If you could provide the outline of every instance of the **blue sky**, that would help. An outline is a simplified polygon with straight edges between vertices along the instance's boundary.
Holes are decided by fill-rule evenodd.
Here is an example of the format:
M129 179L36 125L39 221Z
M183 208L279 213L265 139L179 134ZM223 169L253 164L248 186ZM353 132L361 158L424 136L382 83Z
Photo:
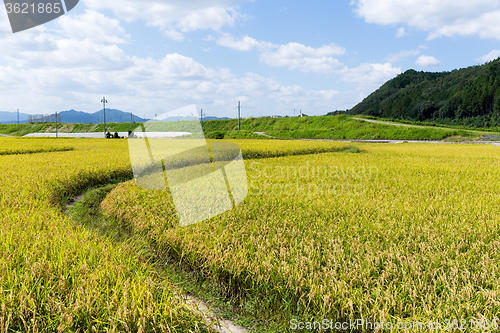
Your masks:
M4 8L0 9L0 88L3 92L0 101L0 110L30 113L49 113L71 109L95 113L100 107L99 102L104 94L109 102L108 107L151 117L190 104L195 104L209 115L235 117L237 101L242 101L242 116L293 115L294 108L310 115L321 115L333 110L351 108L388 80L410 68L428 71L446 71L486 62L500 56L500 0L414 0L410 1L388 0L316 1L274 1L206 0L182 1L144 0L82 0L77 7L66 15L43 26L15 34L11 34L8 18Z

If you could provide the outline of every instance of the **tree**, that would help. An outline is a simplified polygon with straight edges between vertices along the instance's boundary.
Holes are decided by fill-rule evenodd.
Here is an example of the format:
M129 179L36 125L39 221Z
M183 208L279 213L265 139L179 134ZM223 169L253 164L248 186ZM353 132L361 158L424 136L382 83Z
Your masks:
M413 108L412 111L412 118L415 120L422 121L431 118L432 115L439 109L438 107L434 102L430 101L425 101L417 103Z
M437 111L434 117L435 118L437 119L454 118L456 113L458 109L461 105L462 104L461 99L460 97L454 96L447 100L443 106Z

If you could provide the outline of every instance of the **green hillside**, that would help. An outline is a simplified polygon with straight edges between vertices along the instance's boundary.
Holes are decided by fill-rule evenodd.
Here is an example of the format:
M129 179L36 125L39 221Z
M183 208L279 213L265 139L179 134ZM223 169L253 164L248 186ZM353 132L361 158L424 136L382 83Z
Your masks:
M496 127L500 125L500 58L480 66L474 66L449 72L434 73L430 72L420 72L410 69L387 82L348 112L352 115L360 114L378 117L419 121L430 121L444 124L473 126L478 127Z

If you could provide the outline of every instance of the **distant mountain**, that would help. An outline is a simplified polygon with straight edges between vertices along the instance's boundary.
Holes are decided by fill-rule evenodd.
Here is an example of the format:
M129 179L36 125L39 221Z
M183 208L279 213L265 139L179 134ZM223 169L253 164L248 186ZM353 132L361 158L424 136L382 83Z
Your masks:
M81 111L77 111L72 109L72 110L57 112L61 117L61 123L103 123L104 113L102 109L94 113L88 113ZM115 109L106 109L106 122L114 122L118 123L123 122L131 122L131 113ZM17 123L17 112L6 112L0 111L0 123L7 124L13 124ZM19 116L20 123L28 123L28 114L20 113ZM168 120L175 121L197 119L199 118L183 117L172 117ZM203 121L209 120L226 119L231 119L226 117L220 118L213 116L203 116ZM152 120L142 118L136 115L133 115L133 122L142 122Z
M219 118L214 116L207 116L205 117L204 115L203 120L203 121L208 120L228 120L233 118L223 117Z
M17 112L14 112L0 111L0 123L17 123ZM24 123L28 121L28 114L23 113L19 113L19 119L20 123Z
M61 116L61 122L66 123L102 123L104 118L104 112L101 108L101 110L91 114L80 111L71 110L67 111L63 111L59 113ZM124 112L120 110L112 109L106 109L106 122L113 122L117 123L124 122L131 122L131 114L128 112ZM133 117L133 121L138 122L143 122L148 120L135 115Z
M455 123L480 127L500 125L500 58L480 66L474 66L449 72L418 72L411 69L388 81L349 111L348 114L361 114L387 118L392 118L422 121L428 120L444 123Z
M187 117L177 116L173 116L175 117L170 117L166 119L169 121L177 121L196 120L200 120L202 119L197 117L193 117L185 116ZM224 117L220 118L213 116L203 116L203 121L214 120L227 120L232 118L230 118ZM154 119L151 120L154 121Z
M104 111L101 110L91 114L85 112L73 110L63 111L57 113L61 116L61 123L102 123ZM130 113L114 109L106 109L106 122L130 122L131 118ZM7 124L13 124L17 123L17 112L4 112L0 111L0 123ZM28 114L20 113L20 123L28 123ZM134 122L143 122L148 120L135 115L133 117Z

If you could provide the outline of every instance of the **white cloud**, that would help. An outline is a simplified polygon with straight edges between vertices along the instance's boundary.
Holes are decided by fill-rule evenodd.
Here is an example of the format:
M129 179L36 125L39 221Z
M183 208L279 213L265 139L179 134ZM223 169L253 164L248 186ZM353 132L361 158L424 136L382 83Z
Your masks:
M409 35L406 31L404 27L399 27L401 28L398 28L396 35L397 38L399 38Z
M378 63L373 64L365 63L357 67L351 68L346 67L339 71L339 74L342 74L343 80L351 84L360 89L364 89L369 91L377 88L388 80L393 78L397 75L401 73L401 69L398 67L393 67L391 63L378 64Z
M47 33L43 26L35 28L35 32L29 32L13 34L1 34L0 41L2 45L1 63L22 68L53 68L57 69L70 68L92 70L100 70L104 69L115 70L130 66L130 59L116 44L125 43L131 38L115 19L111 19L99 13L92 11L87 11L79 16L64 16L57 20L63 29L62 33Z
M90 8L95 10L106 9L112 10L118 18L129 22L140 20L147 22L150 25L158 27L165 31L167 36L176 40L182 40L183 36L182 33L198 30L211 29L218 31L225 26L233 26L239 20L246 19L247 16L238 12L237 7L240 3L252 0L194 0L190 1L172 0L144 0L140 1L130 0L85 0L86 5Z
M79 16L67 15L54 22L64 28L58 33L47 33L43 26L35 28L38 33L0 34L2 49L0 56L0 88L3 92L2 107L7 110L19 107L25 112L36 113L46 113L73 108L85 111L95 111L102 106L98 103L104 92L112 107L141 114L159 113L193 103L204 106L204 112L220 108L219 116L234 116L234 101L239 98L245 101L245 107L254 106L258 111L253 115L274 114L274 110L293 110L292 106L309 114L315 114L314 109L324 113L339 108L351 107L398 70L390 64L364 64L355 68L348 68L335 57L345 54L345 49L334 44L326 45L316 48L297 43L291 43L279 46L249 37L235 38L230 35L216 33L217 38L209 35L205 39L241 51L257 50L262 62L271 66L283 66L293 70L330 75L353 85L353 90L341 92L333 89L313 90L295 85L284 85L276 80L253 73L236 76L227 68L207 67L193 58L176 53L169 54L159 59L128 55L119 44L130 43L132 38L120 25L119 21L96 12L94 7L116 5L114 9L129 15L130 20L143 19L147 5L158 6L186 10L176 12L162 25L155 23L154 18L145 20L162 28L162 32L170 38L181 40L186 32L207 27L211 29L232 24L221 10L210 11L206 8L222 8L231 17L237 20L243 17L234 9L239 1L231 0L180 2L140 2L105 0L100 4L93 0L86 1L96 5ZM198 19L197 14L211 16ZM0 21L0 25L6 25L6 20ZM269 108L269 113L261 108Z
M368 22L382 25L405 24L420 30L429 32L429 39L445 36L468 36L477 35L481 38L489 38L500 39L500 4L498 0L414 0L410 1L390 0L354 0L350 3L355 6L356 12Z
M497 59L499 56L500 58L500 50L493 50L487 54L475 59L475 61L479 63L483 63L491 61Z
M215 40L216 39L215 37L211 35L208 35L204 38L201 39L208 42Z
M246 36L239 40L237 40L230 34L224 33L215 41L219 45L240 51L247 51L256 50L263 51L272 48L277 47L271 43L267 42L260 42L248 36Z
M463 36L468 36L477 35L481 38L486 39L491 39L491 38L500 40L500 10L498 10L493 12L485 13L473 19L465 21L459 20L451 24L438 28L429 35L428 39L434 39L441 36L451 37L456 35Z
M345 49L334 44L326 45L318 48L314 48L297 43L290 43L285 45L281 45L278 50L271 52L263 52L260 57L260 60L267 65L278 67L287 67L291 70L299 70L303 72L312 72L321 74L330 73L337 69L341 68L342 64L336 59L330 56L335 55L341 55L345 53Z
M51 113L57 110L66 110L72 108L85 111L95 111L100 107L99 102L104 92L110 103L110 107L136 113L150 115L170 110L191 103L201 104L208 115L234 116L234 100L244 100L244 108L253 107L253 115L273 114L281 110L291 110L293 106L309 114L325 113L336 108L349 107L360 100L358 94L351 92L346 93L335 90L309 90L299 86L285 86L273 79L249 72L239 78L226 69L206 67L191 58L175 53L158 60L139 57L127 57L124 65L114 68L108 68L98 59L91 68L93 52L82 52L78 61L86 65L78 66L78 62L69 68L61 68L59 52L63 44L70 46L78 41L64 39L56 42L57 50L47 51L45 58L54 58L53 62L45 61L46 65L36 68L27 69L14 66L0 66L0 88L5 95L1 102L5 109L21 108L26 113ZM92 47L76 45L75 49L79 50ZM19 94L26 91L30 92L20 100ZM83 39L80 43L92 45L90 41Z
M247 36L239 40L235 40L233 36L229 34L224 34L217 40L217 44L241 51L262 50L260 54L260 61L265 64L276 67L287 67L291 70L297 70L308 73L326 74L353 85L361 89L365 92L369 89L375 89L388 80L401 73L401 69L392 67L392 64L388 62L384 64L362 64L358 67L354 68L349 68L332 56L344 55L346 51L343 47L331 44L316 48L297 43L290 43L278 46L271 43L258 41L253 38ZM421 50L414 51L402 51L407 53L398 55L398 57L417 55ZM273 94L274 97L286 96L283 89L280 93ZM286 91L290 91L301 87L288 87ZM279 48L276 50L270 50L274 48ZM297 95L301 95L296 90Z
M185 36L181 33L175 30L171 29L170 30L166 30L163 32L165 36L166 36L176 41L180 41L184 40Z
M318 91L314 90L308 90L296 85L292 86L283 86L273 93L273 98L280 102L289 103L294 103L298 106L302 106L304 107L311 106L317 103L319 103L315 105L324 105L325 101L329 101L339 96L342 92L335 90L322 90Z
M436 66L442 63L441 62L441 61L432 56L421 55L415 62L418 65L422 67L429 67Z
M186 32L205 29L220 30L224 25L233 26L236 20L244 18L245 16L235 11L234 8L230 8L210 7L191 12L186 15L179 20L178 25L182 31Z
M131 36L126 33L125 29L120 26L120 22L116 19L112 19L102 14L92 10L86 10L84 14L79 16L65 15L58 19L58 23L61 27L65 35L71 38L86 38L92 41L109 44L119 44L126 43L131 40Z
M415 49L411 50L404 50L400 52L392 54L387 57L387 62L393 63L403 61L411 57L419 55L422 51L419 49Z

